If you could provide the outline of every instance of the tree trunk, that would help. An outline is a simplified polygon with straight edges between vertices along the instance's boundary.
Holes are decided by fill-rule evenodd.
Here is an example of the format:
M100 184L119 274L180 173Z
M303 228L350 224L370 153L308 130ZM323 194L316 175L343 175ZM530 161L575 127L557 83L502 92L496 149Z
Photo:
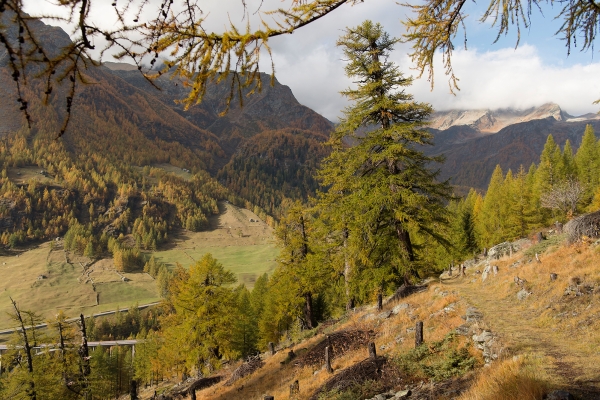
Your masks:
M31 375L33 375L33 361L32 357L31 350L28 339L27 334L21 314L20 310L19 310L15 301L11 297L10 299L15 310L15 314L20 324L24 342L24 347L27 359L28 372ZM33 376L31 376L31 379L29 383L29 390L26 391L28 395L31 400L36 400L37 398ZM31 329L35 329L32 325Z
M313 329L315 326L314 322L314 318L312 306L312 295L310 292L306 292L304 296L305 298L304 313L304 317L306 325L308 329Z
M330 346L327 346L325 349L325 368L327 372L332 373L333 373L333 370L331 366L331 354Z
M344 228L343 232L344 242L343 244L345 252L344 259L344 276L345 292L347 301L346 306L346 310L347 312L351 311L354 307L354 300L351 295L350 284L351 266L350 261L348 257L347 251L348 243L347 244L349 234L347 228Z
M415 335L415 347L418 347L423 344L423 322L419 320L416 324Z
M81 359L81 374L84 376L88 376L90 373L89 352L88 345L84 315L80 313L80 319L82 339L82 344L79 350L79 352Z
M130 399L133 400L138 400L138 388L137 381L132 379L130 382ZM195 399L195 392L194 395L193 394L192 399Z
M374 359L378 358L377 357L376 351L376 347L374 342L370 342L368 345L369 354L369 358Z

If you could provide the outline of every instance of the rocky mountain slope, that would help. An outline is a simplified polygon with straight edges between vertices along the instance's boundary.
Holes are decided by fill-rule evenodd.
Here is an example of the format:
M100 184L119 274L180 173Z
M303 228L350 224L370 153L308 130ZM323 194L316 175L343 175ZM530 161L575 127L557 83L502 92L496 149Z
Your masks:
M276 214L285 198L303 196L314 193L317 185L312 178L316 166L324 154L321 143L327 139L333 126L330 121L298 102L289 88L276 81L271 87L269 76L262 74L263 90L248 97L249 88L243 91L244 108L239 106L239 98L233 98L229 112L222 116L230 86L227 80L218 85L211 83L203 102L187 111L176 101L185 97L186 91L182 82L164 77L157 80L158 90L149 84L138 70L126 64L108 62L101 66L88 65L84 73L90 84L79 84L73 103L73 113L69 128L61 140L74 155L80 153L83 148L140 166L167 162L193 171L206 170L215 178L222 169L236 177L234 184L230 178L221 181L237 193L247 193L245 200L253 199L269 213ZM43 83L31 78L23 91L34 123L34 134L57 135L64 117L68 85L55 87L48 106L42 106ZM17 95L6 55L0 54L0 95L13 101L0 102L0 136L19 130L25 123L24 115L18 111ZM63 30L38 21L31 24L45 46L56 53L69 44L69 37ZM256 192L258 185L252 168L259 168L271 187L272 196L263 200ZM317 151L290 151L287 147L296 145ZM6 32L9 37L16 35L16 28L7 23ZM282 183L281 176L286 176L286 186ZM303 154L302 159L295 156L299 152Z
M524 111L505 110L453 111L435 114L431 123L431 130L434 136L434 147L424 149L428 155L445 155L446 161L441 167L441 178L451 178L454 185L484 189L488 183L494 168L499 163L505 171L511 169L516 172L522 164L527 170L533 161L537 163L548 135L552 134L556 142L561 146L569 139L575 151L579 146L586 124L591 124L597 132L600 128L600 115L588 114L574 118L566 113L556 104L547 104L537 108Z

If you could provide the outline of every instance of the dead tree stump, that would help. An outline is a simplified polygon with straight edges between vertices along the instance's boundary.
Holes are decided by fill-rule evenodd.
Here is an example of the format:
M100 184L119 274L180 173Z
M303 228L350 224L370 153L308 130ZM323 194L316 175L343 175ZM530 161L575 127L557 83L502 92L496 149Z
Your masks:
M551 273L550 275L550 279L551 281L555 281L556 280L558 275L555 273Z
M452 276L452 264L449 265L448 276Z
M130 383L130 399L133 400L138 400L138 394L137 381L135 380L131 380ZM195 392L193 398L191 399L195 400Z
M423 322L419 320L416 324L415 335L415 347L418 347L423 344Z
M273 342L269 342L268 345L269 350L271 354L271 355L275 355L276 351L275 352L275 347Z
M274 396L266 395L264 395L263 400L274 400Z
M378 358L377 357L376 351L376 347L374 342L370 342L368 346L369 354L369 358L374 359Z
M535 238L535 242L539 243L540 242L544 239L542 232L538 232L537 234L536 232Z
M483 249L483 257L487 257L488 253L488 250L485 246Z
M330 346L327 346L325 349L325 368L329 373L333 373L333 370L331 366L331 355Z
M380 292L377 296L377 307L378 311L381 311L383 307L382 300L383 302L383 297L381 293Z

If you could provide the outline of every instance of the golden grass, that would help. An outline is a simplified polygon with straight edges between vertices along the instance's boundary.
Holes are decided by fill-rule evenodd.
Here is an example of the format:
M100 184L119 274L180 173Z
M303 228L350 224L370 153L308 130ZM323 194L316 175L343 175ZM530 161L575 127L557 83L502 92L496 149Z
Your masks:
M543 381L532 366L527 364L522 358L505 360L495 363L492 367L482 369L474 383L468 391L459 398L459 400L539 400L543 398L547 388Z

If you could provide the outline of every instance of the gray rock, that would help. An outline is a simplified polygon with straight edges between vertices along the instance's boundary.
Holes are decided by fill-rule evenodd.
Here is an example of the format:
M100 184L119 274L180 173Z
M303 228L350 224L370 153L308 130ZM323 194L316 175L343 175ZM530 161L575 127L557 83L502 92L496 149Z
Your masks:
M490 265L488 264L483 271L481 279L482 279L482 282L486 280L489 274L491 273L492 269Z
M548 394L546 397L547 400L575 400L574 396L569 393L569 392L562 390L557 390Z
M396 305L391 311L392 315L396 315L401 311L409 308L411 306L407 303L403 303Z
M395 397L395 399L405 399L411 396L412 393L411 390L404 390L396 392Z
M524 289L521 289L517 294L517 299L521 301L522 301L528 298L531 293Z
M469 307L466 312L466 321L469 322L474 322L479 321L483 319L483 314L480 312L474 307Z
M455 331L458 335L467 336L469 335L470 328L470 324L463 324L456 328Z
M498 244L489 249L488 254L488 258L491 259L498 259L506 255L510 255L515 250L510 242L504 242L499 244Z
M493 334L489 331L483 331L481 334L477 335L473 335L472 340L479 343L490 342L493 338Z
M447 313L454 311L455 311L455 309L456 303L450 303L442 310Z
M376 316L377 319L382 320L389 318L392 314L392 311L384 311Z
M363 320L367 321L372 320L376 318L376 315L373 313L368 313L359 318L359 320Z

